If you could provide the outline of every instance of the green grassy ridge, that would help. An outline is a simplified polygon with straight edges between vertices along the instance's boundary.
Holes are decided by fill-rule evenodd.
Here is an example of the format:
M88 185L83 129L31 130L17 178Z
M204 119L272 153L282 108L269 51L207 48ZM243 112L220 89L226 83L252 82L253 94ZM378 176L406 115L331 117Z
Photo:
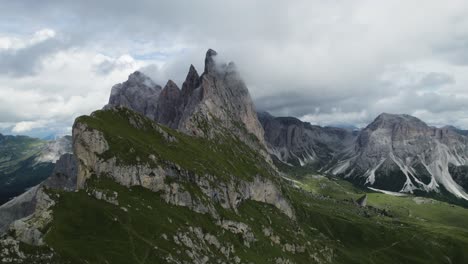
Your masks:
M59 192L52 195L57 202L53 215L54 221L46 236L46 243L58 254L57 263L165 263L165 258L170 254L180 260L191 261L184 252L188 248L175 244L172 238L177 232L186 231L191 227L200 227L204 233L215 235L222 244L228 244L234 246L236 255L240 257L244 262L248 260L254 263L272 263L274 259L280 257L289 259L299 263L306 263L309 258L308 253L291 254L283 252L279 246L274 244L263 233L262 229L266 226L272 226L275 234L280 236L282 240L290 243L303 244L308 241L307 237L297 238L294 234L299 227L286 216L270 205L250 201L243 204L239 209L239 213L235 214L231 211L217 208L223 218L235 221L240 221L249 225L256 239L249 247L244 246L244 241L242 236L224 230L216 224L216 220L205 214L196 213L184 207L167 204L159 197L159 193L155 193L140 187L126 188L108 179L102 177L98 180L90 182L89 187L112 190L118 192L119 207L86 195L85 191L67 193ZM216 263L217 259L228 261L222 253L210 245L206 250L206 254L210 256L210 263ZM321 242L314 242L310 239L314 244L308 248L317 247L317 251L323 247ZM126 207L128 212L123 211L120 207ZM164 239L163 234L170 239ZM195 237L190 238L196 242Z
M289 187L283 187L296 212L297 220L293 221L270 205L251 201L244 202L239 208L238 214L216 206L221 218L246 223L251 229L256 239L249 248L245 247L243 237L221 229L209 215L196 213L184 207L167 204L155 193L140 187L126 188L104 177L91 181L88 187L103 190L117 191L119 206L95 199L84 191L67 193L62 191L52 195L57 202L53 210L54 221L46 236L46 242L57 254L58 263L150 263L165 263L164 258L170 254L180 259L189 261L188 257L184 255L185 247L174 243L170 238L179 232L186 232L191 227L200 227L204 233L215 235L221 243L233 245L236 253L244 262L269 263L279 257L292 260L296 263L311 263L309 255L326 249L334 251L332 263L447 263L446 255L450 257L453 263L465 263L468 259L468 255L465 249L468 245L468 236L455 225L450 225L447 219L441 219L434 223L428 222L420 223L411 218L401 217L399 211L393 212L400 216L391 218L375 214L372 210L358 207L349 202L336 199L322 199L313 193ZM284 252L267 237L263 233L263 227L271 227L274 234L281 238L281 243L308 245L305 253L293 254ZM386 205L393 199L379 194L370 194L369 201L373 206ZM205 253L210 256L210 263L214 263L218 259L228 261L215 247L208 246ZM426 215L435 208L423 209L425 205L419 205ZM170 240L162 238L164 233ZM190 237L195 242L197 237ZM125 207L128 213L120 208ZM364 216L366 210L369 214Z
M251 180L253 176L258 175L269 178L273 172L270 167L261 156L237 138L231 134L211 140L190 136L155 123L149 119L137 113L125 108L110 110L100 110L95 112L90 116L80 116L74 123L84 123L89 129L95 129L102 132L110 148L107 152L103 154L103 158L117 157L119 162L131 165L141 162L152 164L153 162L148 156L155 155L160 161L169 161L177 164L187 170L202 175L207 173L219 177L229 177L234 176L239 179ZM158 127L176 140L168 141L158 129ZM131 120L137 120L139 127L132 126Z

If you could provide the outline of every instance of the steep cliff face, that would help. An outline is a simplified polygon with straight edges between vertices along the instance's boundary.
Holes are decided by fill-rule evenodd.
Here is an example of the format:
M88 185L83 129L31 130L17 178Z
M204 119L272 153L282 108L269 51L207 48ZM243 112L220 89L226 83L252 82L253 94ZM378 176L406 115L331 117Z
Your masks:
M430 127L420 120L414 117L406 115L399 115L383 114L378 117L368 126L362 130L357 140L353 151L348 152L346 156L330 171L335 174L351 178L362 184L372 186L379 189L411 193L416 191L429 192L441 192L441 187L459 198L468 199L468 196L461 186L455 182L449 170L451 166L458 167L466 165L468 161L468 141L466 137L450 129Z
M141 186L156 192L162 191L162 196L167 202L189 207L198 212L216 215L215 205L219 203L223 208L236 210L242 201L251 200L272 204L293 219L293 210L278 188L278 177L273 169L260 157L255 157L257 152L241 142L225 142L218 145L211 143L204 139L188 136L162 128L154 122L126 109L114 109L95 113L90 117L78 118L73 128L74 142L74 152L78 162L78 173L77 182L80 189L86 188L86 182L93 177L108 177L125 186ZM202 192L202 197L196 197L182 187L185 183ZM236 154L245 156L244 163L232 159ZM177 151L183 152L192 157L188 160ZM174 147L173 151L163 150ZM179 155L183 158L178 158L172 155ZM121 149L129 146L127 150Z
M268 143L270 153L276 157L279 161L296 166L309 166L318 170L327 166L335 161L343 151L350 148L353 144L357 136L357 133L349 130L337 128L315 126L292 117L274 117L264 111L263 113L258 113L259 119L265 131L265 139Z
M181 91L173 81L169 80L159 96L158 101L155 121L159 123L164 124L172 128L177 128L179 120L180 113L181 99Z

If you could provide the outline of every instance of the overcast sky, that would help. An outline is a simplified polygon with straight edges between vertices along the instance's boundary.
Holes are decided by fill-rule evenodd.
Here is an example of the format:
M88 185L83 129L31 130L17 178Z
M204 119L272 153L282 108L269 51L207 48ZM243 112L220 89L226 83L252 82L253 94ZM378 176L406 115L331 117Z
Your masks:
M202 72L204 55L208 48L213 48L225 59L235 61L250 90L258 109L268 111L275 115L291 115L318 125L349 125L364 126L382 112L412 114L435 126L451 124L468 130L468 2L456 0L353 1L347 0L305 1L240 1L173 1L150 0L146 1L66 1L1 1L0 16L0 133L38 136L69 133L74 118L100 108L107 102L112 85L124 81L131 72L142 68L163 86L169 78L181 85L191 63Z

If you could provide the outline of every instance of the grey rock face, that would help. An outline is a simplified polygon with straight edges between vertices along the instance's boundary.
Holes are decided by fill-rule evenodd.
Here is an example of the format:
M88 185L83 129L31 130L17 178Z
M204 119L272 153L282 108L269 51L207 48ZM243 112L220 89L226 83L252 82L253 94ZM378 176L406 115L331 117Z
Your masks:
M337 128L315 126L292 117L272 117L269 113L263 112L258 114L259 119L265 131L265 138L269 147L269 152L282 162L298 166L310 165L318 169L322 168L333 162L342 151L351 147L357 136L353 131Z
M218 64L215 59L217 53L212 50L208 50L205 60L205 70L200 79L200 86L194 90L193 94L196 98L188 100L189 104L183 109L181 119L179 123L178 129L188 134L209 137L214 137L219 133L223 134L228 131L234 134L247 144L256 147L257 149L266 147L263 136L264 132L257 117L254 106L247 88L239 74L234 63L224 64ZM189 103L194 101L199 103Z
M52 174L44 183L48 188L72 191L76 189L76 185L78 169L77 162L73 154L66 154L62 155L56 164L54 170Z
M182 103L181 104L182 109L186 109L185 108L191 99L193 101L197 104L200 100L200 94L194 95L195 92L198 87L199 89L200 83L200 77L198 73L193 65L191 65L189 69L189 71L184 82L182 86L181 95L183 99Z
M147 116L152 119L155 119L158 99L162 88L153 82L149 77L138 71L137 71L129 76L128 80L122 83L113 85L108 105L104 108L119 107L126 107Z
M116 107L125 107L142 114L158 122L191 135L213 138L218 134L233 133L246 143L265 152L264 132L258 120L252 100L245 84L239 75L234 63L218 64L215 58L217 53L211 49L206 52L204 73L200 77L192 64L181 91L174 82L169 81L163 90L142 73L136 72L130 76L128 81L114 86L108 104L105 108Z
M430 191L439 192L442 187L457 197L468 199L465 190L455 182L449 171L450 166L463 166L468 164L468 138L450 129L430 127L417 118L407 115L381 114L373 122L360 132L353 149L344 154L341 160L328 171L334 174L353 179L361 184L371 186L375 188L399 192Z
M451 127L437 128L429 126L417 118L407 115L382 114L364 129L358 132L343 129L313 126L294 118L276 118L266 113L260 113L259 118L265 130L265 138L268 143L270 153L283 162L298 166L311 164L317 169L323 172L343 177L358 184L388 191L413 193L417 191L428 192L439 192L443 188L458 198L468 199L468 195L462 186L467 186L468 164L468 139L463 133Z
M177 128L178 124L178 120L180 115L179 110L181 103L181 91L173 81L170 79L160 94L158 101L157 107L156 116L155 120L159 123L164 124L172 128Z
M367 194L364 195L357 200L356 201L357 204L361 207L366 207L367 203Z
M10 201L0 206L0 234L3 234L8 228L10 224L14 221L25 217L32 214L34 212L36 204L36 195L39 188L37 185L26 192Z

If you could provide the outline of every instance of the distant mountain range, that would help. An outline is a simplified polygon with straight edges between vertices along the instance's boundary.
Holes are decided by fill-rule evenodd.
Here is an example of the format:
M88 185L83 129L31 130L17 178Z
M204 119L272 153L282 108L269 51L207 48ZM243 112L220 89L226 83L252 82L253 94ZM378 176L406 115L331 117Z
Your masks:
M0 134L0 204L4 203L10 199L22 193L27 189L38 184L47 178L52 173L55 163L59 158L63 154L71 152L71 136L66 136L54 141L47 141L25 136L9 136Z
M441 128L430 127L422 121L414 117L406 115L381 114L370 124L366 128L359 130L314 126L291 117L274 117L266 113L259 113L259 118L263 126L271 155L277 160L290 167L304 167L319 172L337 176L347 179L359 185L395 192L412 193L425 193L441 196L450 194L457 198L468 200L468 142L467 132L449 126Z

